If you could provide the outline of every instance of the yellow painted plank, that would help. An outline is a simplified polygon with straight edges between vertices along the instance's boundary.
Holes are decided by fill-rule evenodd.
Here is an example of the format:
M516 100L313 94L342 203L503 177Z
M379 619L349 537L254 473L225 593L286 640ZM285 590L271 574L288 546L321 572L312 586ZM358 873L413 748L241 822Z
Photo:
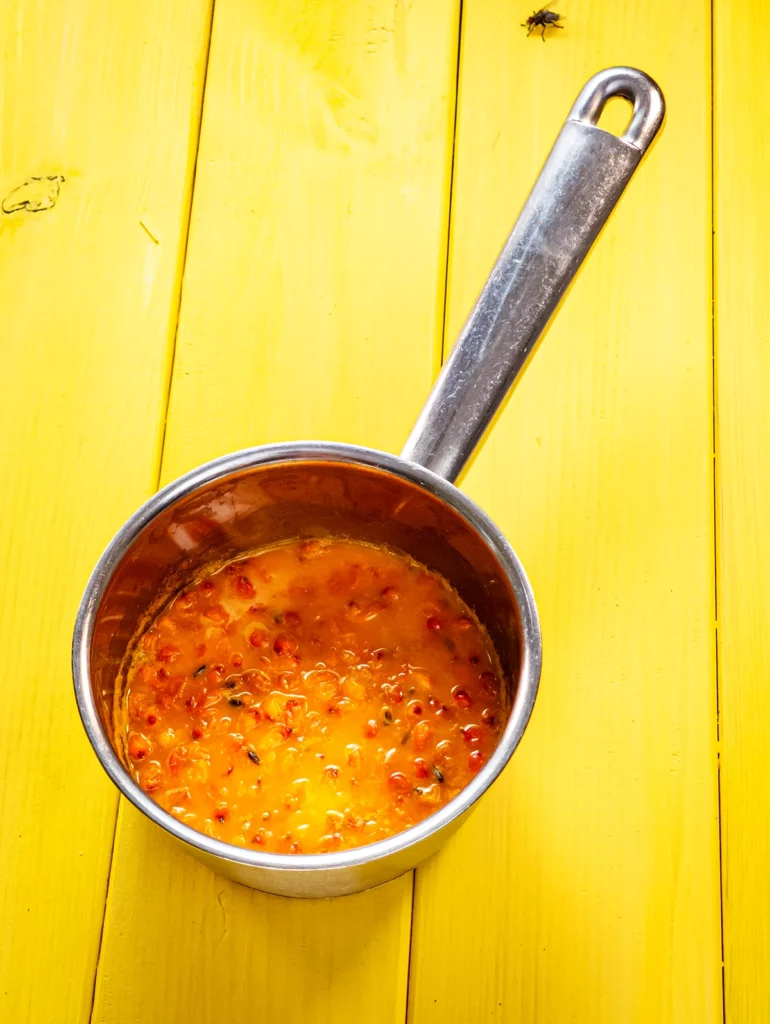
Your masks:
M72 694L69 666L71 632L79 596L100 550L128 513L156 487L171 343L178 302L179 262L186 231L209 20L205 0L173 0L161 8L149 0L114 6L93 0L65 3L6 0L0 3L0 206L0 376L4 388L0 412L0 642L2 646L0 775L0 1020L17 1022L78 1022L89 1018L117 799L83 736Z
M545 659L540 698L522 747L490 796L446 851L417 872L410 1019L417 1024L480 1021L637 1024L721 1021L713 548L710 179L710 13L704 0L684 0L673 23L669 4L559 4L566 28L545 40L524 37L522 9L504 0L466 0L464 7L449 286L449 336L453 338L579 88L594 70L620 62L640 66L660 81L668 100L668 124L607 229L464 486L501 525L529 571L542 617Z
M294 438L325 438L397 450L417 415L436 367L445 271L447 200L456 71L458 4L433 0L259 4L226 0L217 14L196 210L194 241L202 251L188 273L172 399L173 423L168 439L163 473L168 479L202 460L245 445Z
M767 396L770 385L770 299L767 282L770 207L767 200L770 165L770 139L767 132L770 99L759 85L765 75L770 14L764 5L751 1L740 10L724 0L716 0L714 16L715 265L718 522L718 596L726 1017L729 1024L770 1020L770 917L770 764L767 757L770 722L767 681L770 670L770 588L770 464L770 429Z
M459 15L458 5L434 0L403 2L217 0L163 474L166 481L204 459L250 444L308 436L340 438L399 449L428 389L440 349ZM399 1022L405 1018L411 901L411 876L367 894L333 902L293 902L265 896L224 881L177 850L139 815L125 809L118 830L96 999L95 1021L107 1023L188 1021L203 1024L258 1017L281 1022Z

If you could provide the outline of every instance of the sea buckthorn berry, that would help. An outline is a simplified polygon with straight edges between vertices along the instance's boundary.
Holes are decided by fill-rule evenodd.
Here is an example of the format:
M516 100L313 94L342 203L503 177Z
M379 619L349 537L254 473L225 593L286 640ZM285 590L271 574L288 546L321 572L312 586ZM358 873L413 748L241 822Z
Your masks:
M223 624L229 621L229 614L221 604L215 604L206 609L203 614L207 619L218 624Z
M392 703L397 704L402 703L404 695L403 690L400 684L397 683L393 684L385 684L383 687L383 692Z
M456 704L463 709L469 709L473 704L473 700L466 690L461 687L457 686L452 689L452 696Z
M326 827L328 832L332 833L339 830L345 824L345 814L336 810L328 810L326 813Z
M442 626L439 618L435 616L430 616L426 621L426 627L428 630L436 632L441 630Z
M406 775L401 772L397 771L390 774L388 781L389 786L393 788L397 792L401 794L406 794L412 791L412 784Z
M419 803L432 807L437 806L441 800L441 793L438 784L434 783L426 787L416 787L415 792Z
M428 778L430 773L429 767L426 761L421 758L415 758L414 763L415 773L418 778Z
M467 616L460 616L455 622L455 628L460 631L465 631L470 630L473 626L473 622L471 618Z
M374 720L369 720L366 724L364 728L365 735L369 738L373 738L377 736L378 732L378 723Z
M271 694L262 701L261 708L262 714L271 721L276 721L280 719L284 712L285 706L285 699L283 693L276 692Z
M487 708L482 711L481 717L482 723L488 727L492 728L496 727L498 720L496 715L492 709Z
M420 700L413 700L408 703L407 707L410 713L416 716L421 716L424 711L424 703Z
M164 748L172 747L176 741L176 732L172 729L167 729L154 737L159 745Z
M295 629L300 625L301 621L300 616L294 611L287 611L284 615L284 622L287 627L291 629Z
M264 631L260 629L254 629L250 634L248 639L251 646L258 648L263 648L267 646L268 642Z
M215 584L210 580L204 580L200 585L200 589L204 594L209 595L215 590Z
M296 649L296 642L290 638L280 635L275 640L273 644L273 650L279 655L293 654Z
M140 774L139 781L141 786L145 792L152 792L160 787L163 782L163 775L161 765L157 762L153 761L148 763L143 769Z
M320 541L316 539L311 539L305 541L300 544L299 553L299 557L300 561L309 561L316 557L322 553L323 547Z
M410 688L408 692L412 692L412 686L417 692L427 696L431 693L434 688L434 683L432 678L428 673L420 671L410 671L407 681Z
M229 814L227 807L219 806L215 811L215 819L221 824L227 821Z
M179 656L180 652L177 647L170 645L165 645L158 650L157 655L157 659L165 663L170 663L176 660Z
M476 773L483 765L485 760L483 753L479 750L474 750L469 754L468 761L468 768Z
M482 735L481 728L477 725L467 725L462 730L463 737L467 743L471 744L480 742Z
M336 676L328 674L317 676L317 691L320 697L324 701L330 701L335 699L339 696L340 690L340 683Z
M323 773L324 777L328 779L335 779L340 775L340 770L338 766L334 765L328 765L324 768Z
M418 751L424 750L428 743L432 735L433 730L429 722L425 720L421 720L415 726L412 733L412 740L414 749Z
M237 652L232 655L230 659L230 666L236 669L240 669L243 665L243 656Z
M437 743L435 752L436 754L436 761L446 767L451 766L454 762L452 750L452 742L449 740L443 740Z
M157 722L157 716L153 713L148 713L146 717L146 721L148 725L155 725Z
M130 718L138 720L144 718L146 712L146 708L150 700L147 694L136 689L133 689L129 692L127 701L128 711Z
M143 636L139 642L139 649L145 652L149 653L153 651L157 645L158 638L155 630L151 630Z
M341 845L342 837L338 831L333 833L322 836L319 842L321 852L330 852L339 849Z
M150 743L146 737L137 733L132 733L128 739L128 751L129 755L133 760L137 761L146 757L150 751L151 747Z
M235 589L239 596L246 598L251 598L255 596L255 590L253 585L250 580L245 576L243 575L236 578Z
M177 773L186 764L189 759L189 751L186 746L180 745L172 751L168 758L168 765L172 773Z
M394 586L388 586L382 590L381 597L387 604L391 604L399 600L400 596L398 588Z

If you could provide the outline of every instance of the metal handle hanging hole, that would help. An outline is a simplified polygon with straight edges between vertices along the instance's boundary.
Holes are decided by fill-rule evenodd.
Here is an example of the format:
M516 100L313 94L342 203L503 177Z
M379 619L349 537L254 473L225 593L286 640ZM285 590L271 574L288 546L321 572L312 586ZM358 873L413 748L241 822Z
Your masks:
M613 67L597 73L586 84L579 95L570 114L570 119L597 126L609 101L617 96L626 100L633 106L633 112L624 133L619 136L621 140L644 152L656 134L662 122L665 109L662 93L654 81L641 71L627 67Z
M600 111L596 126L611 134L622 137L630 126L634 110L632 101L623 96L616 95L608 98Z

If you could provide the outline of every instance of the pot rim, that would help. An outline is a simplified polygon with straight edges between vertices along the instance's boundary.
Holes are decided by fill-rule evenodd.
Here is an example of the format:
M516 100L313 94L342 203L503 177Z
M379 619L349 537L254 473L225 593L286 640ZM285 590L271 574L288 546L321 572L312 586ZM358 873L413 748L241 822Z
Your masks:
M298 441L247 448L206 462L160 489L127 520L105 549L89 579L77 613L72 646L72 669L76 700L83 725L101 765L121 793L146 816L176 838L206 854L235 864L280 872L333 871L357 867L396 855L424 841L463 815L491 785L509 761L526 729L538 690L542 658L542 638L533 592L520 561L500 530L476 504L451 483L426 468L389 453L349 444L314 441ZM383 840L347 850L316 854L278 854L245 849L208 836L177 820L147 795L130 775L118 757L101 722L91 686L89 658L96 615L112 576L136 538L160 513L199 488L226 476L265 465L288 462L337 462L368 467L387 472L417 484L451 506L479 534L498 559L514 591L521 622L521 662L514 703L505 729L490 759L468 785L447 804L417 824Z

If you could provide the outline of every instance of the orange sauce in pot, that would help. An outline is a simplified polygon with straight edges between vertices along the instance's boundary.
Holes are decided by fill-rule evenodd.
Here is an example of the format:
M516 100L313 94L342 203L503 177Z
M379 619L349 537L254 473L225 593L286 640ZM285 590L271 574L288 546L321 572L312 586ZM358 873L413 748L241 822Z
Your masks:
M282 544L209 573L177 595L140 637L126 679L124 702L117 717L127 765L140 786L177 819L208 835L240 846L282 853L317 853L358 846L388 837L419 822L459 793L485 762L496 745L501 727L502 674L490 639L468 607L440 576L400 553L350 540L311 539Z

